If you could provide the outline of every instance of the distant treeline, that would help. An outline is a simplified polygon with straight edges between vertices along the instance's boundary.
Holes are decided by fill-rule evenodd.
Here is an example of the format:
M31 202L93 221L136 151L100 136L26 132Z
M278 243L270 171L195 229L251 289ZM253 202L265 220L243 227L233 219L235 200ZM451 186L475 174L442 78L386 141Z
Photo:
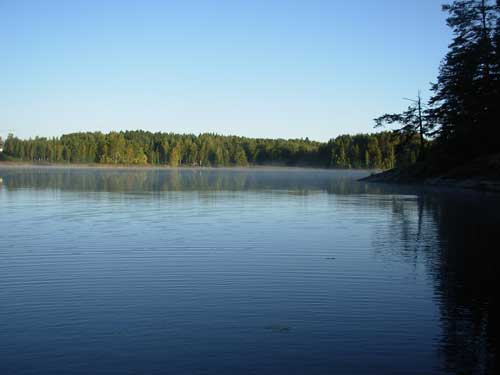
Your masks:
M212 134L203 134L199 135L166 133L153 133L145 131L124 131L105 134L100 132L67 134L57 138L38 138L23 140L10 134L4 143L4 154L9 157L25 161L64 163L87 163L186 166L216 166L278 165L315 166L337 168L376 168L387 169L413 162L418 158L418 137L385 132L372 134L342 135L325 143L303 139L260 139Z

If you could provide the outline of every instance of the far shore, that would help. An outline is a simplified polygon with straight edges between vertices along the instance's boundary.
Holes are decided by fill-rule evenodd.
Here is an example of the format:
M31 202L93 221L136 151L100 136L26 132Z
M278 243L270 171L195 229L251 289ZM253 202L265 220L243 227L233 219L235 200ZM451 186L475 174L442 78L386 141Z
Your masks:
M239 170L243 171L252 170L266 170L270 171L274 170L279 171L287 170L294 171L306 170L311 171L331 171L335 170L342 171L351 171L371 173L377 173L381 170L353 169L341 169L325 168L310 166L304 166L270 165L227 166L216 167L208 166L186 166L184 165L177 167L166 165L141 165L111 164L89 163L51 163L45 162L41 163L17 161L0 161L0 168L7 169L38 169L42 168L53 169L90 169L113 170L201 170Z

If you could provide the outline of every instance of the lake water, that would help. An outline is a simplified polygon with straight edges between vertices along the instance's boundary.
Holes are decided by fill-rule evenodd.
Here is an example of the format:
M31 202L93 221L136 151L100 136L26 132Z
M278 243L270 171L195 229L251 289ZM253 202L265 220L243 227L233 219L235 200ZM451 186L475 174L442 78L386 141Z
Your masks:
M0 374L460 374L494 374L498 369L498 300L496 293L499 271L500 196L483 193L368 184L355 181L368 172L279 169L207 170L110 170L53 168L9 169L0 167Z

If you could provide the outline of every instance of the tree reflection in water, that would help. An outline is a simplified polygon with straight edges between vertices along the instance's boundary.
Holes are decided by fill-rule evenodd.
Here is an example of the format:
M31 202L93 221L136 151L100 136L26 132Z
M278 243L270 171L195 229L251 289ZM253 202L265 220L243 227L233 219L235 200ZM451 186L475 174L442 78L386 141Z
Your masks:
M387 247L387 233L374 237L373 248L381 256L402 257L416 266L423 264L433 283L435 300L439 311L441 328L440 341L437 346L443 370L457 374L498 374L498 327L499 309L495 291L498 284L499 266L498 246L496 239L500 225L500 196L473 192L456 192L449 190L432 190L407 187L358 183L355 179L364 176L366 172L340 171L333 178L331 171L310 170L305 173L299 171L236 169L219 170L205 169L175 169L161 170L147 169L129 170L121 169L111 170L85 169L41 168L29 170L0 169L0 188L11 190L26 188L64 190L79 192L108 192L160 194L171 191L201 191L281 190L293 194L309 194L316 191L320 191L338 195L357 194L366 198L364 203L391 214L390 237L394 242L394 246Z
M392 232L395 241L400 241L402 246L392 247L401 254L397 254L415 263L423 260L434 284L434 292L440 315L442 331L439 347L444 369L454 374L498 374L498 323L499 313L496 289L499 284L499 258L496 240L500 226L500 196L474 192L456 192L448 190L424 190L407 199L382 200L381 204L392 210L393 220ZM388 248L377 245L378 238L375 238L375 248Z

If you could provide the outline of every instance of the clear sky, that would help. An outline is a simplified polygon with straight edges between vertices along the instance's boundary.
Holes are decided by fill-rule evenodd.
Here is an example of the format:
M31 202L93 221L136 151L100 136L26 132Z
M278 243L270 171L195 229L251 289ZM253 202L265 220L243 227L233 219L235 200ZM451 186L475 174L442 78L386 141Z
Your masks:
M407 104L401 97L415 96L419 87L427 97L428 83L435 80L440 62L451 38L439 0L230 0L226 1L194 0L60 0L0 0L0 136L11 130L20 137L49 136L78 131L136 129L188 133L212 132L258 137L301 138L325 140L340 134L373 131L373 118L383 113L402 110Z

